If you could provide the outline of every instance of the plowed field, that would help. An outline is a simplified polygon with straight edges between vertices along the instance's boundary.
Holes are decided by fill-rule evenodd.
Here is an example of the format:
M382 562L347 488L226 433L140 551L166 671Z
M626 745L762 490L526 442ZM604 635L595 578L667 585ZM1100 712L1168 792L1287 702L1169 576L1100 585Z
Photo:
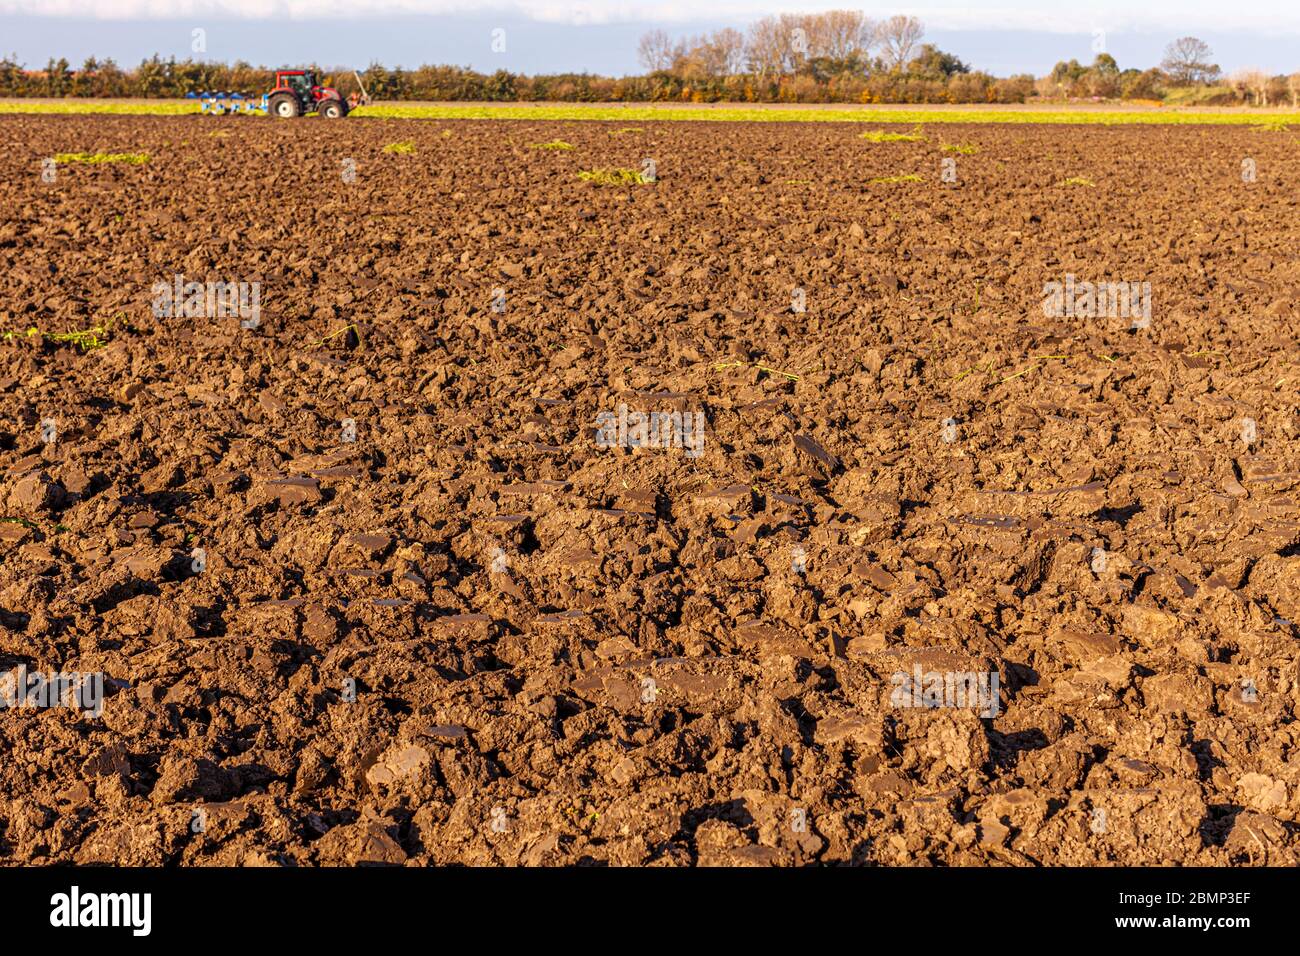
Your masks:
M915 141L871 142L852 124L565 123L0 116L0 672L102 674L102 708L18 706L0 710L0 858L10 863L225 864L1293 864L1299 862L1300 420L1297 416L1300 156L1288 132L1219 127L926 126ZM1124 282L1148 290L1149 318L1044 314L1046 284ZM241 282L257 295L250 315L158 310L159 288ZM656 182L602 188L578 172L642 168L651 159ZM42 162L69 153L148 154L148 162ZM665 416L637 448L638 414Z

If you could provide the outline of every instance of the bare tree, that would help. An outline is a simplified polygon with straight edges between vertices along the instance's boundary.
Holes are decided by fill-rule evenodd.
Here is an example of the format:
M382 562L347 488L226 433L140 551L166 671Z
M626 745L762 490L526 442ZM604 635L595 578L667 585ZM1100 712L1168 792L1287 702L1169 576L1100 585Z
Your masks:
M1251 84L1256 96L1256 105L1266 107L1269 105L1269 96L1268 96L1270 81L1269 75L1260 69L1251 73Z
M675 61L682 55L682 44L673 42L664 30L655 29L642 35L638 45L638 60L645 69L650 72L668 71L672 69Z
M924 28L922 23L914 17L895 15L880 24L877 34L886 66L892 71L900 70L912 57L913 52L924 36Z
M1288 97L1292 95L1292 88L1288 78L1283 75L1270 75L1265 86L1267 99L1278 106L1284 105Z
M708 43L711 61L716 67L717 71L715 75L724 76L736 75L743 71L745 56L745 37L740 31L730 28L726 28L716 31L710 35Z
M1300 108L1300 73L1294 73L1288 76L1287 81L1289 94L1291 98L1292 109L1296 109Z
M728 28L688 39L673 65L673 71L684 78L707 77L722 77L737 74L743 70L745 39L739 31Z
M843 61L855 55L868 56L876 41L877 24L860 11L844 10L834 10L805 16L803 25L808 35L810 56Z
M764 17L751 24L746 41L745 54L749 70L755 74L766 75L775 71L774 17Z
M1250 90L1245 70L1236 70L1226 79L1231 88L1248 103L1250 98Z
M824 58L843 61L857 55L866 58L878 40L876 24L859 11L837 10L816 14L785 14L765 17L751 24L745 47L745 53L750 71L762 75L796 73L811 59Z
M1268 106L1268 90L1270 82L1270 76L1264 71L1257 68L1247 68L1235 72L1232 78L1233 86L1244 96L1248 99L1252 94L1255 98L1255 106Z
M1178 84L1185 85L1203 82L1213 79L1220 73L1219 67L1210 61L1214 51L1203 41L1194 37L1183 37L1172 42L1166 47L1164 59L1160 67Z
M751 25L745 51L750 70L761 75L794 73L807 50L807 36L802 17L788 14L761 18Z

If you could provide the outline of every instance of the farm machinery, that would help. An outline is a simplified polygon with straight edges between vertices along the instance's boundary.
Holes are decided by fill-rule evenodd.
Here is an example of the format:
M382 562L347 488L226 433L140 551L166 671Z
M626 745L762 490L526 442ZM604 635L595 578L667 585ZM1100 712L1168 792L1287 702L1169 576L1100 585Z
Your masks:
M358 74L354 72L360 91L344 100L336 89L318 84L312 70L278 70L276 75L274 88L258 98L238 92L212 92L190 93L187 97L201 99L201 113L212 115L264 114L278 118L292 118L313 113L324 118L341 118L358 106L369 104L370 99Z

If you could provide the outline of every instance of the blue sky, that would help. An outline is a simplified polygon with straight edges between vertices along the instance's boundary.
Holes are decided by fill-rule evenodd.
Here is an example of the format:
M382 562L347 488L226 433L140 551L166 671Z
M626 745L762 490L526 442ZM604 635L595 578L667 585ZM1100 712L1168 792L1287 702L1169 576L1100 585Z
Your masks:
M1191 34L1208 41L1225 72L1255 66L1277 73L1300 72L1300 2L1273 0L1243 6L1202 0L1146 0L1142 3L1085 0L1068 6L1060 0L974 0L963 5L935 2L885 6L799 0L713 0L706 4L677 0L329 0L0 0L0 54L14 53L30 66L42 66L51 55L79 63L89 56L109 56L128 66L151 54L276 65L316 62L329 66L363 67L373 61L411 66L423 63L446 63L519 72L589 71L615 75L638 72L635 53L638 36L652 27L680 35L745 24L767 13L813 11L849 6L879 19L899 12L917 16L926 24L927 38L979 68L1001 75L1020 72L1043 74L1060 59L1092 60L1096 36L1123 67L1156 65L1171 38ZM193 30L205 30L206 52L193 54ZM505 52L492 51L492 30L505 30Z

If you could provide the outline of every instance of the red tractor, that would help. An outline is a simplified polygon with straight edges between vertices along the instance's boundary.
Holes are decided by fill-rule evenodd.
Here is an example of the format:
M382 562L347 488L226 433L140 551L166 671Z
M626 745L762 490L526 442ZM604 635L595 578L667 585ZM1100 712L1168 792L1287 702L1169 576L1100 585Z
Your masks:
M309 70L282 70L276 72L276 86L263 97L268 116L280 118L290 118L313 113L325 118L340 118L346 116L350 106L335 89L318 85L314 73Z

